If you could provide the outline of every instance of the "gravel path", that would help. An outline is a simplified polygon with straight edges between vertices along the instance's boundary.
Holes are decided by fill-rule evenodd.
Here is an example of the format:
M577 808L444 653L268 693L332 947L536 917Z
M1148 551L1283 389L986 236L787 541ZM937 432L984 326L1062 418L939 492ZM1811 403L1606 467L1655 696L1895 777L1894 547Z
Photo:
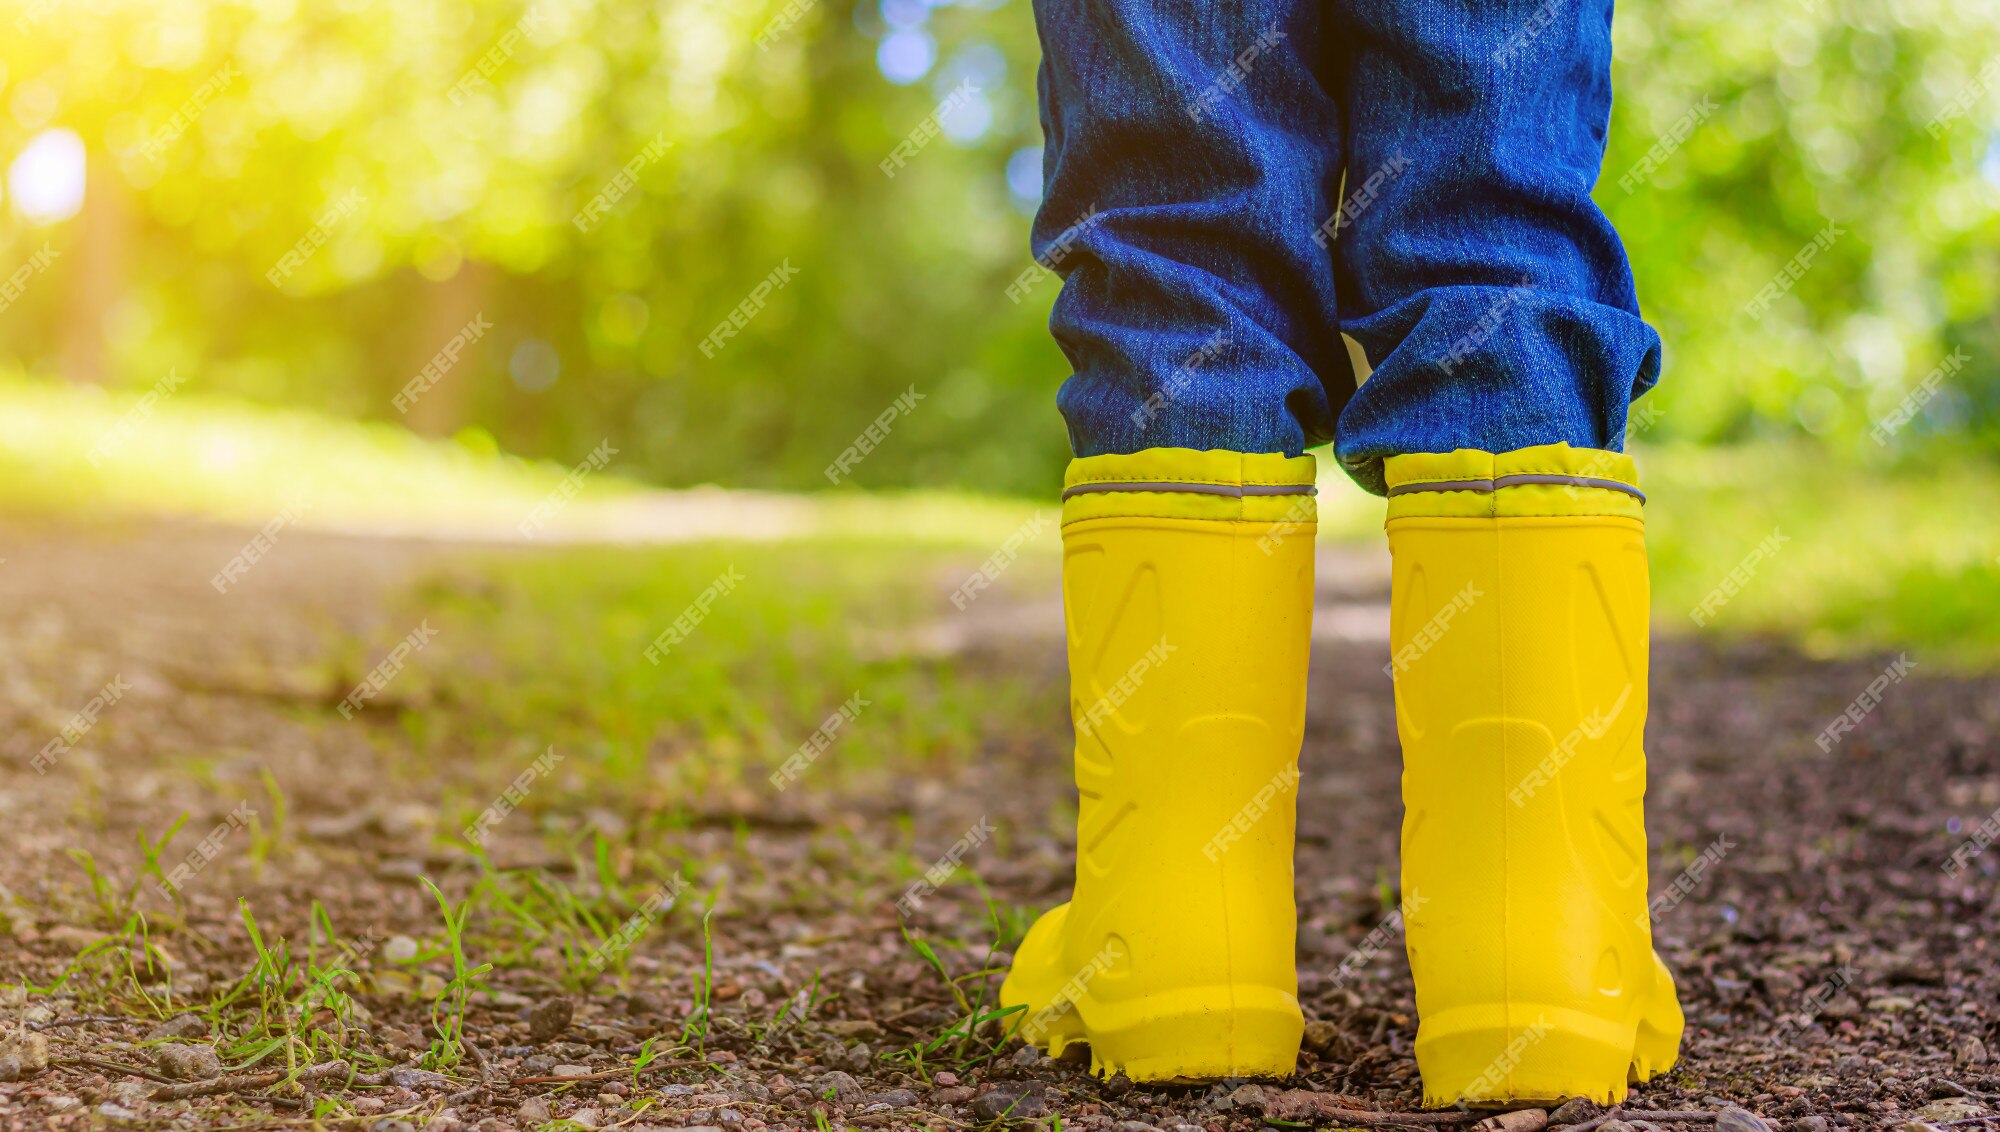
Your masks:
M140 835L192 814L174 858L211 828L259 847L275 816L250 829L229 816L268 797L266 773L292 805L280 849L233 851L184 885L185 922L134 961L138 984L207 1002L239 983L252 961L238 896L270 932L304 939L316 900L360 947L354 1026L303 1010L294 1023L383 1058L389 1070L342 1064L299 1084L244 1078L226 1096L155 1100L163 1077L213 1078L205 1044L217 1015L188 1015L161 1032L159 1003L0 991L0 1128L270 1125L308 1116L386 1128L696 1125L733 1128L965 1127L1006 1115L1091 1129L1249 1132L1270 1119L1340 1123L1330 1110L1409 1111L1417 1106L1412 989L1399 942L1336 988L1331 972L1383 922L1382 886L1395 884L1400 773L1384 652L1387 566L1379 552L1333 548L1324 557L1300 808L1300 961L1310 1031L1295 1080L1265 1087L1142 1090L974 1036L946 1044L921 1066L892 1054L951 1030L965 1012L897 925L898 862L931 859L984 821L998 832L965 855L1001 906L1045 907L1067 895L1069 775L1062 740L994 744L980 760L782 809L736 799L695 813L686 844L730 895L714 923L713 977L706 977L699 917L674 915L635 948L625 991L578 997L531 964L494 971L469 1004L465 1034L484 1057L437 1075L413 1067L437 1038L430 1001L444 991L449 957L398 965L438 924L438 904L416 877L471 872L437 827L439 800L378 772L398 754L392 730L326 726L358 658L327 656L328 640L381 631L387 597L452 551L438 543L297 533L225 596L206 584L252 532L166 523L0 528L0 712L11 755L0 763L0 980L45 986L81 953L133 954L105 925L57 914L92 895L72 850L86 850L110 878L134 876ZM1785 1132L1967 1123L2000 1107L1999 853L1965 845L2000 804L2000 681L1916 668L1851 732L1823 751L1817 738L1897 657L1816 661L1774 644L1656 643L1649 818L1656 895L1707 853L1657 931L1690 1018L1682 1069L1636 1092L1627 1108L1712 1114L1737 1105ZM989 631L913 635L969 672L1023 672L1058 700L1063 670L1053 601L980 612ZM993 932L977 886L961 878L933 894L914 917L962 992L977 1000ZM545 860L538 841L499 838L493 859L588 883L588 863ZM640 1043L679 1044L707 986L706 1037L630 1073ZM101 721L38 774L32 762L102 693ZM578 818L616 830L615 800L580 798Z

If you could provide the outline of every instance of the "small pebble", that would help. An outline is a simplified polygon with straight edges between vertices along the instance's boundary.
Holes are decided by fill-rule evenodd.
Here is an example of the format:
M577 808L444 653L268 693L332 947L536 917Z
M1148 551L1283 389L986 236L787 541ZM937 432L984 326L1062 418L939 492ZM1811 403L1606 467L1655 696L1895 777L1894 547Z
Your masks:
M897 1089L871 1095L867 1097L865 1103L870 1104L879 1104L891 1107L908 1107L916 1104L918 1099L914 1093L908 1090Z
M1715 1121L1716 1132L1771 1132L1770 1127L1759 1117L1742 1108L1732 1106L1722 1108Z
M30 1032L0 1042L0 1081L15 1081L41 1072L48 1067L48 1040L42 1033Z
M974 1099L970 1107L974 1116L981 1121L1005 1119L1014 1120L1032 1120L1044 1115L1045 1105L1041 1092L1029 1085L1017 1083L1005 1083Z
M1542 1132L1548 1122L1547 1109L1531 1108L1496 1114L1480 1121L1473 1126L1476 1132Z
M208 1032L207 1022L200 1016L190 1013L184 1013L168 1019L146 1032L142 1040L150 1042L181 1038L198 1038L206 1036Z
M531 1042L538 1045L554 1040L567 1030L573 1018L574 1006L568 998L552 998L543 1001L530 1008L528 1015Z
M156 1047L152 1052L155 1063L164 1075L182 1081L208 1080L220 1076L223 1071L222 1063L213 1049L206 1045L187 1045L168 1043Z
M846 1072L838 1070L832 1070L821 1075L812 1081L812 1091L815 1098L824 1097L829 1089L833 1090L837 1099L847 1101L858 1098L862 1092L860 1085L853 1076Z
M1562 1126L1581 1123L1594 1117L1601 1111L1598 1105L1588 1098L1576 1097L1566 1101L1550 1114L1549 1120L1550 1126Z
M1306 1047L1316 1053L1322 1053L1329 1049L1339 1038L1339 1028L1332 1023L1321 1019L1305 1023L1303 1043Z

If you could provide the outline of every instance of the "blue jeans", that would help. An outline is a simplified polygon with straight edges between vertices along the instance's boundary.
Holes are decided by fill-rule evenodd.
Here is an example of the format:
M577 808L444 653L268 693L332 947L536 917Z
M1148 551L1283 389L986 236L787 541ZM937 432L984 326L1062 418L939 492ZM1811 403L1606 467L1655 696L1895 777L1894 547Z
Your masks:
M1387 455L1472 448L1498 452L1546 443L1621 449L1629 402L1658 378L1660 339L1639 317L1629 265L1615 233L1590 196L1603 156L1610 105L1611 0L1034 0L1044 55L1040 75L1046 192L1032 232L1036 259L1065 278L1050 324L1074 370L1057 397L1078 456L1178 447L1294 454L1331 440L1341 465L1365 487L1381 492Z

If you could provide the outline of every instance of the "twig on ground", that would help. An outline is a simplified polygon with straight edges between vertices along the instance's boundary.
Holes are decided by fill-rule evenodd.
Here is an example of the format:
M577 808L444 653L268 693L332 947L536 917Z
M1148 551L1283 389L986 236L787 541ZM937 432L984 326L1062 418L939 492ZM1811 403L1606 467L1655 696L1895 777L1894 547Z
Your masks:
M492 1072L483 1054L475 1043L468 1039L461 1037L460 1043L474 1063L478 1070L482 1085L492 1085Z
M30 1030L43 1031L98 1022L117 1022L132 1023L132 1019L106 1015L85 1015L56 1019L44 1022L30 1022L25 1024Z
M143 1068L87 1057L53 1057L50 1063L60 1065L77 1065L89 1067L104 1071L130 1075L165 1084L173 1084L173 1079Z
M1465 1113L1404 1113L1349 1109L1330 1106L1323 1103L1319 1105L1319 1116L1341 1123L1362 1126L1393 1125L1431 1126L1445 1126L1472 1122L1482 1119L1481 1114Z
M231 1075L200 1081L166 1085L150 1094L149 1099L156 1101L185 1099L267 1087L285 1080L293 1075L285 1071L272 1071L263 1073ZM304 1068L297 1073L296 1079L302 1081L314 1080L326 1077L348 1075L352 1067L344 1060L336 1060Z
M512 1078L509 1083L513 1085L532 1084L563 1083L610 1079L627 1076L635 1072L631 1067L575 1076L541 1076ZM651 1063L638 1070L642 1072L713 1064L699 1059Z
M1612 1120L1651 1121L1657 1123L1691 1123L1712 1122L1718 1117L1716 1113L1694 1110L1664 1110L1660 1111L1630 1110L1615 1105L1596 1116L1579 1123L1552 1128L1550 1132L1589 1132Z

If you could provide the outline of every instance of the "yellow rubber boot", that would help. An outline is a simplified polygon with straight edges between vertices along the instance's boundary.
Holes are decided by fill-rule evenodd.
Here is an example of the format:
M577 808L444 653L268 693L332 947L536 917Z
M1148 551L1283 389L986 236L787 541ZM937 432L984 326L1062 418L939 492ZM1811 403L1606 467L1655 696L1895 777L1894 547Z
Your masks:
M1297 994L1292 852L1313 590L1314 460L1180 448L1073 460L1065 480L1063 577L1079 803L1076 880L1072 900L1039 918L1021 945L1000 994L1015 1033L1058 1056L1071 1043L1089 1043L1094 1072L1157 1081L1285 1076L1294 1071L1303 1025Z
M1555 445L1497 454L1465 450L1390 458L1387 531L1394 560L1391 663L1405 764L1402 857L1406 936L1420 1022L1415 1051L1428 1105L1539 1102L1577 1096L1609 1103L1675 1063L1683 1022L1670 976L1651 948L1643 804L1649 596L1641 503L1633 463L1621 454Z

